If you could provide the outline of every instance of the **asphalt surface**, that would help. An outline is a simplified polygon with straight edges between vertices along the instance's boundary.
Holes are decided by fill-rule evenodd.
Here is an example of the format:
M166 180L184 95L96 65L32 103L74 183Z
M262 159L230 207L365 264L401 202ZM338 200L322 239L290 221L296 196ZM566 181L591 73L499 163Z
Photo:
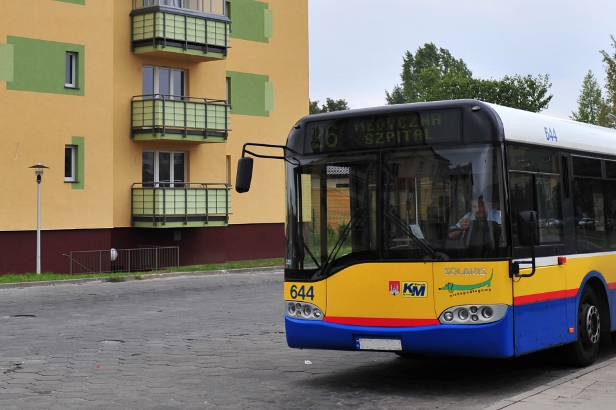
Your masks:
M294 350L287 347L284 332L281 271L269 269L257 273L225 274L112 283L98 282L0 289L0 409L265 409L318 409L341 408L379 409L445 409L608 408L601 405L616 401L610 381L616 374L616 348L604 348L596 365L586 369L572 369L562 365L555 350L509 360L488 360L434 357L404 359L390 353Z

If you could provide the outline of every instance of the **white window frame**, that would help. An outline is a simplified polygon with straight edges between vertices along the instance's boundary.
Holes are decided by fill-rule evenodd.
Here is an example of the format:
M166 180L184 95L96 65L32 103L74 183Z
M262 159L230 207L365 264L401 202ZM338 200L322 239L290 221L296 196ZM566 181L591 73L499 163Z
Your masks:
M76 168L77 146L75 145L65 145L65 175L64 182L77 182L76 176L77 172ZM66 175L67 150L71 150L70 167L71 175Z
M71 52L67 51L65 57L65 87L70 88L77 88L77 70L78 52ZM69 81L66 83L67 77Z
M142 70L148 68L153 69L153 85L152 83L153 92L150 94L159 94L164 95L160 93L160 70L170 70L169 87L169 95L172 96L177 97L177 99L181 99L181 97L186 97L187 81L187 70L180 69L167 67L144 65ZM179 93L176 92L176 88L178 87L175 83L175 78L173 74L174 71L181 72L183 75L183 84L181 85L181 89ZM143 73L142 75L142 88L143 86ZM150 95L146 94L144 91L144 95Z
M143 150L143 153L149 152L153 153L154 160L154 164L153 171L154 181L142 181L143 184L152 184L153 187L160 187L160 184L167 185L172 188L175 183L174 166L173 162L174 154L179 153L184 154L184 177L185 181L180 181L186 183L188 178L187 171L187 167L188 151L179 151L157 150ZM160 168L159 165L159 153L170 153L170 165L169 176L170 174L169 182L164 182L159 181ZM183 187L185 184L178 184Z

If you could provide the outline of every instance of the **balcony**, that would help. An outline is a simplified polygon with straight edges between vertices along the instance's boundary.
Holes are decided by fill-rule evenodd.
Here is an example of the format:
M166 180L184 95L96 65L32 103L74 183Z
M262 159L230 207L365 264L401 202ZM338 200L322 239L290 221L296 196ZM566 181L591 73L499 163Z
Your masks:
M149 54L194 61L201 61L218 60L226 58L229 44L230 19L225 16L225 0L133 0L132 23L131 31L133 50L134 54Z
M157 94L134 96L131 103L132 135L133 140L176 140L198 142L226 142L230 128L230 106L226 101L192 97L183 97Z
M175 182L173 187L163 187L164 183L134 183L131 189L132 217L132 226L144 228L171 228L194 227L210 227L227 226L231 207L230 186L224 183L201 183Z

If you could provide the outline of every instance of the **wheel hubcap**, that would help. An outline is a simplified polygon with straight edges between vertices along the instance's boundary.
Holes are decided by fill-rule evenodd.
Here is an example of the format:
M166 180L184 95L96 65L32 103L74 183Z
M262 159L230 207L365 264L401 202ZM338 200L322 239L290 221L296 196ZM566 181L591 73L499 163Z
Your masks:
M590 306L587 311L586 320L586 328L587 336L590 342L594 344L598 342L600 333L600 323L599 312L596 306Z

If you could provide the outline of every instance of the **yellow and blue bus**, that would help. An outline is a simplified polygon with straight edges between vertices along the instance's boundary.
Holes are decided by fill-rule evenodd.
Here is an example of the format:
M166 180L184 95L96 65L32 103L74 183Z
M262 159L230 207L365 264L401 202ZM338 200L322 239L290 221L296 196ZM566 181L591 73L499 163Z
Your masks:
M246 144L238 166L236 191L246 193L250 185L254 157L281 158L286 162L287 187L286 260L284 279L285 320L287 343L292 348L389 351L402 355L422 354L506 358L559 346L568 362L582 367L594 362L601 342L609 341L616 324L616 131L609 129L470 100L406 104L306 116L292 128L285 146ZM264 155L262 149L282 148L282 155Z

